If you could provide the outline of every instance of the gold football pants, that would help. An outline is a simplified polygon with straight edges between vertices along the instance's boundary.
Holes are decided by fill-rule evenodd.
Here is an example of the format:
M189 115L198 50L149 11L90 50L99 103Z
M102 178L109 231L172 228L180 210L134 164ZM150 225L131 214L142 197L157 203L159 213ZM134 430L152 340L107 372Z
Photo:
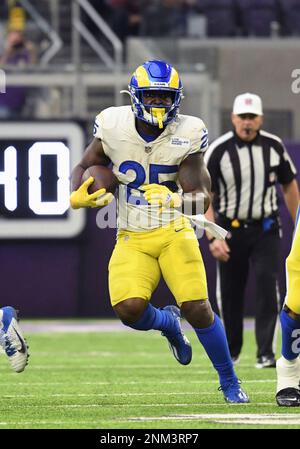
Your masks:
M201 300L207 299L208 295L205 270L197 239L189 221L173 221L169 226L145 232L119 231L116 244L109 263L109 288L112 306L130 298L140 298L150 301L153 292L156 288L162 275L171 292L174 296L178 305L186 301Z

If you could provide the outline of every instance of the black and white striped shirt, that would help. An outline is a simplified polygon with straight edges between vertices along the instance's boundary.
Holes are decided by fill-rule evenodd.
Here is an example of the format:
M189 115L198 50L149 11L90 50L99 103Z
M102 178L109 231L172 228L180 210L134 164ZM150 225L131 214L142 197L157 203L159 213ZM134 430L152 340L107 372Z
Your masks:
M289 184L296 176L296 169L285 148L281 139L274 135L261 130L253 141L249 143L241 140L233 131L226 133L212 143L204 156L205 161L212 179L212 191L215 195L214 207L216 211L231 219L237 218L241 220L260 219L278 213L278 204L276 188L276 182L283 184Z

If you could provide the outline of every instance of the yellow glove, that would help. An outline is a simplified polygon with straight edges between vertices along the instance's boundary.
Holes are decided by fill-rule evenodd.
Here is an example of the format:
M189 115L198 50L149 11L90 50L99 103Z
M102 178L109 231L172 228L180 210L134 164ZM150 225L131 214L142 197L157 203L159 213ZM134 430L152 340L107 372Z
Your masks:
M89 177L77 190L72 192L70 196L70 204L73 209L77 209L83 207L92 207L90 208L100 207L104 206L108 204L112 201L114 197L112 193L107 193L105 188L100 189L95 192L91 194L88 193L88 187L93 183L94 179L93 177Z
M174 193L164 185L156 184L145 185L141 186L141 189L145 191L144 196L147 201L152 205L157 205L161 206L160 213L163 208L169 208L180 207L182 203L181 197L176 193Z

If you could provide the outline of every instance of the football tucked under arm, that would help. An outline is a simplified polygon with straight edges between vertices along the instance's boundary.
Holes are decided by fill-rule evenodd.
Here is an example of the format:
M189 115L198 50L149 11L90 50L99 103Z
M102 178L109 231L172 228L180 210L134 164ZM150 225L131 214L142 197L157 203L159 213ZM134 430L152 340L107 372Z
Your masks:
M117 188L118 180L110 168L101 165L89 167L83 174L82 177L82 183L79 188L71 193L70 202L72 208L77 209L81 207L91 207L91 208L107 206L114 198L113 194Z

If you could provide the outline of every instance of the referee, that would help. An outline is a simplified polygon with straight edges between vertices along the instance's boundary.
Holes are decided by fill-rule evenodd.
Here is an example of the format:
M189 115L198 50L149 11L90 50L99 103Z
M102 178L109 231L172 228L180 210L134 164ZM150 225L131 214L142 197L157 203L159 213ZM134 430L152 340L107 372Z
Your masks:
M295 222L299 198L299 192L296 177L296 170L280 138L262 130L263 114L261 98L254 94L246 93L237 96L234 101L232 119L234 130L223 135L212 143L205 155L205 160L212 178L213 205L206 214L207 219L215 221L229 231L226 241L217 240L208 235L210 252L218 260L217 281L217 299L224 322L233 362L238 362L243 342L243 319L244 295L250 262L254 269L256 280L256 298L255 331L257 347L257 368L275 367L273 341L280 301L278 292L277 279L279 267L280 238L281 234L276 186L277 182L281 184L284 200L292 218Z

